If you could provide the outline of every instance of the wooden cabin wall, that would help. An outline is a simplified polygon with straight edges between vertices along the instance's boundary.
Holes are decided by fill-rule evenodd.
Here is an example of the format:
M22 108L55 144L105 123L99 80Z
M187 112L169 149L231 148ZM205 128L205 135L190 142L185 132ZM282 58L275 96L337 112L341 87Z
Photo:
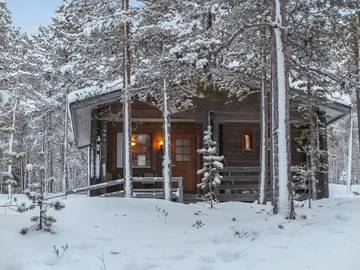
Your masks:
M291 125L290 131L291 135L290 134L291 154L291 164L294 165L299 165L303 163L306 159L305 155L304 154L299 152L298 150L299 146L297 139L298 138L300 137L302 133L302 129L301 128L294 125Z
M211 97L204 99L195 99L192 107L185 111L176 113L172 115L172 132L183 131L193 131L197 133L197 145L199 149L202 145L202 134L208 123L208 113L210 109L213 113L214 133L214 137L217 141L219 146L219 152L225 156L226 160L226 165L230 167L259 167L260 159L260 103L258 94L249 96L243 103L235 100L220 99L216 97ZM106 164L106 172L101 177L106 180L113 180L122 178L122 169L117 167L117 149L116 134L122 131L121 113L122 105L119 101L104 106L98 110L101 119L92 119L92 150L96 146L96 138L100 133L103 142L102 151L105 159L101 161ZM162 114L158 109L151 105L141 102L134 102L132 105L132 116L137 122L133 123L133 133L147 133L151 135L152 141L152 151L151 168L133 168L133 172L134 176L158 176L161 166L157 160L157 153L158 141L162 136ZM297 165L304 161L304 155L300 153L296 150L298 146L295 139L301 134L301 129L292 124L291 129L291 156L293 165ZM323 197L328 195L327 184L327 174L322 174L320 186ZM244 144L244 135L247 133L252 135L252 150L246 150ZM324 150L326 149L326 137L322 137L320 142ZM196 162L199 169L201 161L199 155ZM91 184L95 184L99 180L92 177ZM96 152L92 151L92 158L94 163ZM110 111L114 116L108 117ZM325 156L322 161L327 162ZM325 121L325 116L324 114L322 120ZM95 175L95 171L93 167L93 175Z
M163 130L161 122L136 122L132 124L133 127L132 134L150 134L152 144L151 153L151 168L133 168L133 176L162 176L162 160L159 160L159 144L162 139L163 141ZM122 168L117 168L117 133L122 133L122 122L112 123L108 121L107 130L108 137L107 150L107 161L106 165L107 171L107 180L115 180L123 177L123 172ZM200 126L194 123L172 123L172 132L194 132L200 135Z
M260 157L260 123L224 123L223 126L223 134L222 135L223 141L219 143L222 145L223 153L226 160L226 164L230 167L259 167ZM252 138L252 145L251 149L245 149L245 134L251 134Z

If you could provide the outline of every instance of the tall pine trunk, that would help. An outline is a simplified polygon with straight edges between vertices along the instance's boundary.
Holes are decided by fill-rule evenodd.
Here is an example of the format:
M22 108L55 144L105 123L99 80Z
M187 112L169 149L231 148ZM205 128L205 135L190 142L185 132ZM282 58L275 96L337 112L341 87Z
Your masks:
M169 100L167 89L167 82L164 77L163 94L163 118L164 140L164 144L163 167L164 189L165 196L165 200L171 201L172 187L172 180L171 182L172 174L171 151L171 130L170 113Z
M125 197L132 197L132 184L131 147L131 100L129 90L130 85L131 81L130 64L130 49L129 40L130 28L130 24L127 20L124 24L124 72L123 85L124 89L123 110L123 123L124 145L124 164L123 168L124 172L125 188ZM123 10L126 12L129 8L129 0L123 0Z
M357 117L358 131L358 142L360 146L360 38L358 32L360 28L360 14L356 14L356 24L355 31L358 31L354 33L355 37L355 43L356 43L354 55L355 55L356 74L357 76L356 81L356 85L355 89L356 97Z
M286 57L286 35L285 12L286 0L275 0L272 2L274 23L272 40L273 42L273 57L272 61L273 65L272 70L273 91L272 96L272 125L273 141L272 145L273 149L272 159L273 169L273 193L274 213L283 213L287 218L294 219L295 217L292 195L290 164L291 164L290 149L289 95L288 72Z
M351 192L352 176L352 156L353 138L353 126L352 115L350 112L350 127L348 147L348 155L347 174L347 191L350 192Z
M260 178L259 199L259 204L266 204L266 184L268 176L268 157L267 153L268 131L268 106L267 102L266 79L266 56L265 45L263 45L261 49L262 59L262 68L261 66L262 71L261 78L262 76L261 89L261 131L260 164L261 162L260 171ZM263 40L265 43L265 32L262 33Z
M63 158L62 185L62 190L63 192L66 191L67 187L68 174L67 171L67 156L68 136L68 115L69 111L68 95L68 86L66 86L65 95L65 118L64 122L63 147Z

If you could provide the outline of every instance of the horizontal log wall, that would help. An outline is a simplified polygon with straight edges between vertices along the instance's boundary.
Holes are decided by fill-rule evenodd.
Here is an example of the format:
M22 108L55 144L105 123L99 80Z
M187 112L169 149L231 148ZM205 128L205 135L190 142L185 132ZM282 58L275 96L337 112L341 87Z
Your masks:
M259 98L256 94L248 97L245 101L241 102L234 99L229 99L222 97L209 97L205 99L194 99L194 104L190 108L172 115L172 132L179 131L196 130L201 134L207 124L209 108L214 112L214 136L219 145L219 151L225 156L226 162L226 166L235 167L259 167L260 159L260 133ZM153 144L152 149L152 160L151 168L134 168L134 176L158 176L161 166L156 159L156 138L162 134L162 113L155 107L146 103L137 101L132 103L132 118L136 120L132 125L134 134L138 133L147 133L151 135ZM107 122L107 140L106 155L106 180L112 180L122 178L122 168L117 168L116 143L116 134L122 131L122 125L120 121L122 118L121 112L122 106L118 101L113 103L105 105L98 109L95 117ZM292 164L298 164L304 160L304 156L296 151L297 145L295 139L300 135L301 130L292 125L291 132ZM245 134L251 134L252 146L250 150L245 148L244 138ZM251 180L259 175L259 171L248 174ZM202 145L201 138L199 135L200 139L198 147ZM231 177L242 174L240 173L234 173ZM111 111L112 116L108 117Z

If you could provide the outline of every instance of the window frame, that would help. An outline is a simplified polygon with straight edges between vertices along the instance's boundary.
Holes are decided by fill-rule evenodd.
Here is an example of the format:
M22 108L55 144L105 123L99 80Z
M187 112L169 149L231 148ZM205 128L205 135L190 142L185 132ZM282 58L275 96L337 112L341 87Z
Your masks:
M192 154L192 146L191 139L185 138L179 138L175 139L175 161L178 162L191 162L193 161ZM184 142L180 145L177 144L177 141L180 140ZM189 141L189 144L184 144L185 141ZM178 149L181 149L180 153L179 151L178 153ZM186 149L189 151L184 151ZM178 157L182 157L180 158L178 160Z
M149 154L150 161L149 165L140 166L138 165L134 165L132 158L133 158L133 149L131 146L131 153L132 159L131 157L132 168L141 169L147 169L152 168L153 160L153 146L152 133L150 132L141 132L137 133L133 133L132 136L147 135L149 138L149 144L148 146L149 150L148 154ZM123 162L124 156L123 149L124 139L123 132L117 132L116 135L116 144L117 142L116 151L116 156L117 158L116 163L116 167L119 169L123 169ZM121 154L120 155L119 150L121 150ZM121 139L121 144L120 142Z

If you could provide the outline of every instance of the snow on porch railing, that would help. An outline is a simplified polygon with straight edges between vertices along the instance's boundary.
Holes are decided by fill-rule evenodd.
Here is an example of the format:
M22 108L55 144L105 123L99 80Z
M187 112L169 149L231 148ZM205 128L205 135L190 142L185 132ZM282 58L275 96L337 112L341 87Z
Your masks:
M46 199L51 199L65 196L84 192L106 188L119 185L124 184L124 179L109 181L97 184L75 189L69 190L61 194L58 194L52 197ZM133 197L141 197L145 194L151 195L155 195L152 197L157 197L162 198L164 194L162 187L158 189L154 188L134 188L133 192L135 196ZM183 177L172 177L172 183L177 183L177 188L173 188L172 191L173 196L178 199L179 202L183 203ZM163 183L164 179L163 177L133 177L133 183L150 184ZM122 191L113 193L105 194L102 196L111 196L111 195L124 193L123 189Z
M124 179L119 179L117 180L109 181L97 184L79 188L68 190L63 193L48 197L45 199L52 199L65 196L94 190L101 189L118 185L123 184L124 184Z
M182 203L183 201L183 177L172 177L172 184L177 183L177 188L172 188L172 195L179 199L177 200ZM162 177L133 177L133 182L136 183L149 184L164 183L164 178ZM164 193L163 189L148 188L140 189L133 188L133 192L136 197L137 194L139 198L140 197L146 192L151 192L152 190L154 195L162 196L165 194Z
M163 187L159 188L154 186L152 187L144 187L140 188L136 187L133 187L133 196L139 198L164 198L164 192ZM172 177L172 183L178 186L172 188L172 198L176 198L179 202L183 203L183 177ZM133 183L139 183L143 185L148 185L163 184L165 178L161 177L133 177L132 180ZM124 190L122 190L117 192L109 193L101 195L102 197L117 196L124 196Z

